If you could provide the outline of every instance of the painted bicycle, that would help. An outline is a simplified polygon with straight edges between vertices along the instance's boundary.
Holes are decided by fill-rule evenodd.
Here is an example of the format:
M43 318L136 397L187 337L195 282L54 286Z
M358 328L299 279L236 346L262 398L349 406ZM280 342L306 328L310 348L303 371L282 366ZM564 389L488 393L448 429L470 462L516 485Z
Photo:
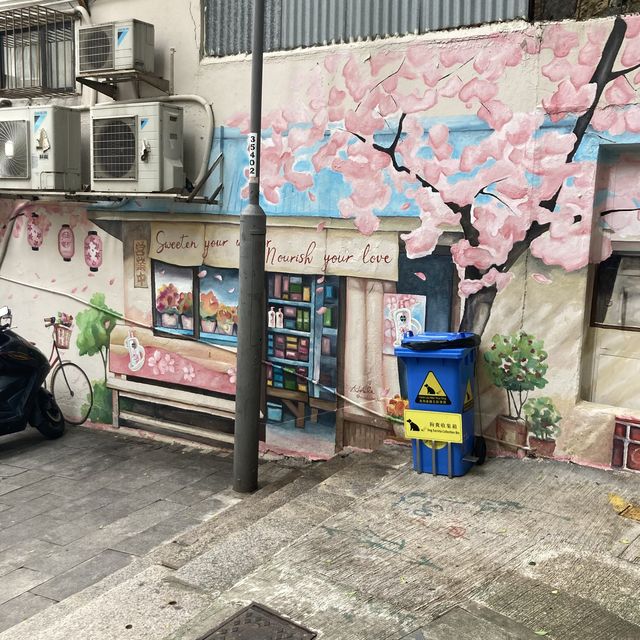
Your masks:
M82 425L87 419L93 406L93 390L88 377L82 368L70 361L62 359L61 351L69 348L73 325L73 316L60 312L57 317L49 317L44 319L45 327L53 327L53 343L49 360L51 371L48 386L54 397L67 423L73 425Z

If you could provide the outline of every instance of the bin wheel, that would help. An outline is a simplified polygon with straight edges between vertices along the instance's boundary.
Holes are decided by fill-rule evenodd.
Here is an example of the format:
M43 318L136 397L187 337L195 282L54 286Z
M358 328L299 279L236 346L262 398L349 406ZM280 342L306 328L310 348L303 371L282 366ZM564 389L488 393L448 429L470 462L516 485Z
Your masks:
M474 440L474 448L473 452L474 456L478 458L477 465L481 465L485 463L487 452L487 448L485 439L481 436L476 436Z

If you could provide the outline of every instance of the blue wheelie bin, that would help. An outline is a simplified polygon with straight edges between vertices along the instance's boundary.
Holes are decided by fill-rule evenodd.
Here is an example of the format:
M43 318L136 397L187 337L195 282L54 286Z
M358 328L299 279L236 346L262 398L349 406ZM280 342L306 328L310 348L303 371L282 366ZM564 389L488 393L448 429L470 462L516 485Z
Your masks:
M412 439L414 469L420 473L426 472L436 475L461 476L468 472L474 463L482 463L486 454L485 441L474 436L474 414L475 364L480 337L470 332L447 333L426 332L415 336L406 337L400 346L395 348L395 355L402 360L405 366L409 408L405 412L404 420L406 436Z

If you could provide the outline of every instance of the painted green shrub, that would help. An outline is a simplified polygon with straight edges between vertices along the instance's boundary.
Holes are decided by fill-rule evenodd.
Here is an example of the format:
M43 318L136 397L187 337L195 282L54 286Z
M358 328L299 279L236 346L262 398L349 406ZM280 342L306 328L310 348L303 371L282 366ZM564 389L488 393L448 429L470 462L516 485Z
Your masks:
M108 423L112 422L112 391L106 387L108 358L111 334L116 325L116 320L122 316L106 305L104 293L94 293L90 300L92 306L81 312L76 317L76 323L79 331L77 341L77 345L80 355L94 356L99 354L102 360L104 371L104 379L92 381L93 393L93 406L88 418L93 422Z
M536 437L543 440L550 440L555 439L559 432L558 424L562 417L557 410L551 398L544 396L540 397L528 399L523 406L523 410L526 416L529 427L529 431Z
M546 361L548 354L543 348L543 341L523 331L508 335L494 334L489 349L483 354L492 383L498 387L506 390L507 396L509 417L521 420L523 407L527 400L529 392L537 388L542 388L548 383L544 376L547 371L548 365Z
M116 319L122 316L105 304L105 293L94 293L90 300L92 306L77 314L76 321L79 332L77 343L79 354L91 356L99 354L103 362L105 382L107 375L107 367L110 336L116 325Z

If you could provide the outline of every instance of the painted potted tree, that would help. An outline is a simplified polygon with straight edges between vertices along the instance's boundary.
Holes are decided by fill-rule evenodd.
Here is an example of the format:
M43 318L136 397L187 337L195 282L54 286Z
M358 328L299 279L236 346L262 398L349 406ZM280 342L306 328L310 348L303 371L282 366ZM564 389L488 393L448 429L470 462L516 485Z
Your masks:
M217 316L220 306L218 299L212 291L208 291L200 294L200 306L201 328L204 333L215 333L217 326Z
M557 410L551 398L545 396L541 397L533 398L528 399L524 405L523 409L527 419L529 434L529 446L534 449L536 454L543 457L552 457L554 453L556 445L555 436L559 435L559 429L558 424L561 420L561 416Z
M537 388L542 388L548 383L544 376L548 367L546 360L548 354L543 348L543 342L523 331L508 335L494 335L489 348L485 353L484 357L491 380L498 387L506 390L508 414L496 417L496 438L500 441L498 449L500 453L515 454L522 458L525 451L519 447L526 447L528 430L523 415L523 406L527 401L529 392Z
M181 292L179 296L178 305L178 312L180 315L182 328L186 330L193 330L193 294L190 292L185 293Z
M172 283L159 286L156 298L156 308L161 318L161 325L166 328L170 328L174 329L178 327L179 316L178 309L180 294L177 287Z

